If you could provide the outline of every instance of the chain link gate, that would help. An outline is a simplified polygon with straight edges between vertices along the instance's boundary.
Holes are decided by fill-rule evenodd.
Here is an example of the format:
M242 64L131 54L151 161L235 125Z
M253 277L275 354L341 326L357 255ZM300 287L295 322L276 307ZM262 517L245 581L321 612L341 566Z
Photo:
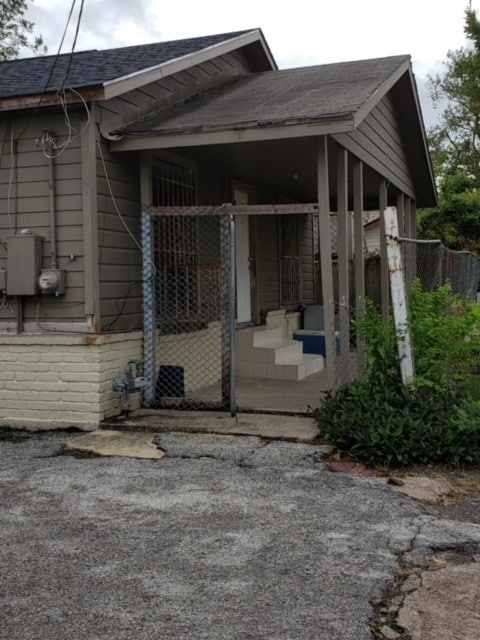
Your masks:
M236 408L234 371L235 367L235 235L234 218L230 215L170 215L153 210L142 213L144 320L144 373L146 381L144 397L147 406L159 408L194 409L223 409L235 414Z

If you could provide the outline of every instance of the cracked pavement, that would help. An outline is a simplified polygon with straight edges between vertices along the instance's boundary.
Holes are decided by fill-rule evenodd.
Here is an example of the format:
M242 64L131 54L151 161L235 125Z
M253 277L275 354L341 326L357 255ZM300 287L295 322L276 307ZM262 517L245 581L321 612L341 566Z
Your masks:
M156 445L168 454L163 460L62 456L63 445L73 434L47 433L0 437L0 570L0 637L12 640L114 639L213 640L371 640L376 609L399 571L399 561L419 566L432 551L469 549L472 554L480 551L480 525L437 518L433 510L371 479L326 471L322 450L312 445L263 440L259 438L165 433L156 436Z

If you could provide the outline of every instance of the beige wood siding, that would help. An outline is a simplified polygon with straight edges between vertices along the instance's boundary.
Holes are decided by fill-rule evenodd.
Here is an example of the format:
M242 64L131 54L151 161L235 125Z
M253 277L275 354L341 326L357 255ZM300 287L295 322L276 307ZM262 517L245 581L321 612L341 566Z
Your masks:
M415 199L414 187L408 164L406 154L399 131L399 126L391 97L387 94L365 119L356 130L350 133L338 134L332 137L354 155L362 160L404 193Z
M140 222L141 212L138 157L134 154L111 154L106 143L102 142L102 152L108 177L114 198L112 199L100 154L97 147L98 217L99 271L100 285L100 316L103 330L127 330L141 327L143 320L142 313L141 252L127 231L116 209L117 206L124 221L139 244L141 243Z
M261 313L271 310L278 309L280 305L279 276L278 233L278 221L276 217L272 216L259 216L254 219L255 229L256 261L256 279L257 283L259 307Z
M111 131L124 125L135 121L148 113L182 101L200 92L219 85L228 80L251 71L249 66L244 56L239 50L194 66L188 70L182 71L140 88L128 92L121 96L109 100L101 105L101 131Z
M313 304L315 299L314 288L314 254L313 235L312 216L306 215L300 215L298 219L299 245L299 251L301 267L301 290L302 304Z
M12 145L10 122L6 127L0 162L0 238L4 243L8 236L27 228L34 233L44 237L42 267L50 267L51 239L49 184L49 162L35 141L41 137L43 129L51 130L59 145L66 140L66 126L63 114L46 116L42 115L18 118L14 122L13 141ZM84 261L82 219L82 188L80 136L73 138L66 149L54 161L56 221L58 267L66 271L66 294L58 299L48 294L24 299L24 320L31 321L37 319L47 321L71 321L84 319L84 282L83 273ZM15 316L15 301L10 306L0 311L0 319L12 321ZM6 249L0 243L0 268L6 268ZM81 119L71 112L71 125L79 132Z

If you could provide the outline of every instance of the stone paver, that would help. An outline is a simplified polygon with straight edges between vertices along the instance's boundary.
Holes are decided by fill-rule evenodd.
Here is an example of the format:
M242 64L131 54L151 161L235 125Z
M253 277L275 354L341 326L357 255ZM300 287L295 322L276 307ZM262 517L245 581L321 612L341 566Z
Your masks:
M398 484L394 481L390 485L393 490L407 495L412 498L419 500L426 503L434 504L441 501L452 494L452 487L444 480L422 476L402 476ZM386 478L384 481L389 482Z
M132 458L159 460L165 457L165 453L154 444L154 434L150 433L134 432L124 432L112 430L97 430L97 431L73 438L65 444L65 451L102 456L120 456Z
M474 561L463 564L440 563L438 570L427 570L422 572L420 586L406 595L398 616L398 623L411 634L411 640L478 640L480 636L480 563Z

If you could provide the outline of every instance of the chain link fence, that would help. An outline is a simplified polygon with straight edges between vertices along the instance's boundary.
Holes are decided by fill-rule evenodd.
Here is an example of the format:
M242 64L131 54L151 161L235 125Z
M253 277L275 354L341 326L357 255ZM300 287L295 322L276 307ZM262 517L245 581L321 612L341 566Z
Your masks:
M449 283L454 294L465 301L476 302L480 278L480 258L470 252L450 250L439 241L429 241L412 238L398 238L402 249L403 269L407 294L407 299L415 276L419 279L424 291L430 292L445 284ZM356 337L355 322L358 318L355 264L353 256L348 263L348 292L340 291L339 282L339 265L335 258L333 263L334 307L336 351L333 363L335 371L334 385L341 386L362 375L364 364L364 344ZM370 299L379 312L382 307L382 279L389 278L387 264L382 274L382 264L379 253L373 254L364 250L363 285L361 293ZM319 297L320 295L321 275L319 270L318 277ZM404 302L408 308L408 299Z
M415 262L416 274L420 280L425 291L433 291L448 282L456 295L465 300L476 301L480 277L480 260L475 254L465 251L455 251L447 248L439 241L404 239L400 240L405 247L405 252L410 252Z
M154 211L142 215L142 232L144 263L145 399L147 406L158 408L180 408L197 409L234 407L233 351L234 329L231 310L234 303L234 283L232 279L234 259L234 226L230 216L168 215L156 215Z

